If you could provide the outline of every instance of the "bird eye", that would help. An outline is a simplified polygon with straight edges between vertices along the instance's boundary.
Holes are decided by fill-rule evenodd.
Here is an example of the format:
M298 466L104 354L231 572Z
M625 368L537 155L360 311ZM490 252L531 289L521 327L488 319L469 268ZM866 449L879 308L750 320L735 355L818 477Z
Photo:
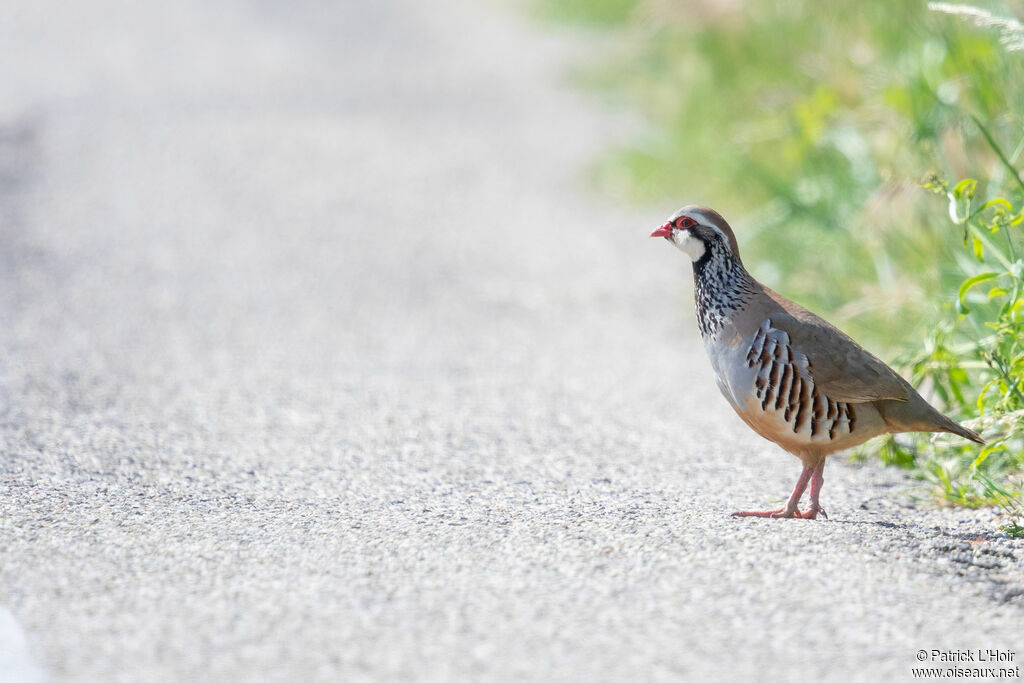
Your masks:
M692 228L695 224L694 220L688 217L682 217L677 223L677 227L684 229Z

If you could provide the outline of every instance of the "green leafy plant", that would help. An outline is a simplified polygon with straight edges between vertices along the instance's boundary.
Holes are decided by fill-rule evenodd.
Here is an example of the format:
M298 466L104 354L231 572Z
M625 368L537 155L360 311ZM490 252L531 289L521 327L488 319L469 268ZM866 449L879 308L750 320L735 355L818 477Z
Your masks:
M920 457L922 477L934 483L944 499L963 506L998 505L1014 516L1021 516L1022 472L1024 468L1024 262L1019 255L1019 234L1024 226L1024 213L1001 195L976 204L978 181L965 178L952 187L934 175L922 186L946 199L949 219L960 234L969 256L959 260L964 275L952 304L918 350L903 357L912 371L913 383L930 388L949 409L957 410L961 416L977 416L967 422L989 439L982 449L945 443L938 449L935 438L910 437L904 448L895 440L888 446L905 461L916 462ZM1024 183L988 131L984 132L1019 190L1024 190Z

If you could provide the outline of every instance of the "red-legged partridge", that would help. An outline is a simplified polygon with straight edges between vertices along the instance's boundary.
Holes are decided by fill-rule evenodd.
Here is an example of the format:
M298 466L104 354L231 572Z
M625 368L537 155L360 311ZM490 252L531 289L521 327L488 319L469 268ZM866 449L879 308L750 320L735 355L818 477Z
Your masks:
M831 324L754 280L742 265L735 236L727 222L713 209L690 205L679 210L650 236L666 238L691 258L694 276L697 322L720 390L737 413L754 431L800 458L804 468L784 509L736 512L737 516L814 518L819 514L826 515L819 501L826 455L860 444L878 434L905 432L949 432L983 444L978 434L960 425L930 406L906 380ZM809 507L802 512L797 506L809 482Z

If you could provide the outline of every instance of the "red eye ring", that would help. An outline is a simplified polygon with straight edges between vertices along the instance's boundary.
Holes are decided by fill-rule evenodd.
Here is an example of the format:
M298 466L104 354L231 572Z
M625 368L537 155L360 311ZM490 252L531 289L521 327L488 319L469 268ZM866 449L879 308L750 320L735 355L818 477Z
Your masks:
M682 229L686 229L691 228L696 225L694 220L688 217L681 217L677 222L677 227Z

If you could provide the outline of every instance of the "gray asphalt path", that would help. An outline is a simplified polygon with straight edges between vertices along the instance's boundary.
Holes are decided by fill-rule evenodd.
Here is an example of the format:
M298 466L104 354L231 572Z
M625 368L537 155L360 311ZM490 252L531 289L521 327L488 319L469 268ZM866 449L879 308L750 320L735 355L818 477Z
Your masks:
M513 8L425 2L32 2L5 2L0 31L0 422L0 678L12 680L96 681L345 680L908 680L918 649L1019 648L1024 627L1024 550L993 533L994 513L910 507L902 473L830 463L823 497L831 522L735 520L727 513L785 497L800 463L749 433L717 395L690 316L688 264L646 232L675 206L631 210L582 190L580 167L624 128L563 86L563 68L589 47L537 34Z

